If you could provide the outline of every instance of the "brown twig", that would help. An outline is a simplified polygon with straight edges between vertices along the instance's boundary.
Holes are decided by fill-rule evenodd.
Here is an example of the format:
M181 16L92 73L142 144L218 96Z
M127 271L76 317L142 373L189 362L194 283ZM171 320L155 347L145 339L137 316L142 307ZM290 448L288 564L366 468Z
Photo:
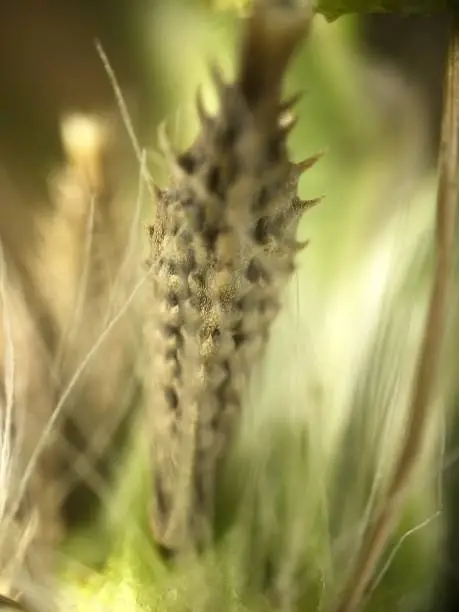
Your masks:
M355 568L340 599L336 612L353 612L359 608L378 562L390 536L406 494L412 473L422 448L426 429L432 409L431 399L443 350L448 310L454 240L454 224L457 195L457 170L459 106L459 28L457 20L453 20L450 44L446 67L442 131L438 163L439 179L436 206L436 265L423 339L418 358L413 385L412 396L404 442L386 493L373 521L369 522Z

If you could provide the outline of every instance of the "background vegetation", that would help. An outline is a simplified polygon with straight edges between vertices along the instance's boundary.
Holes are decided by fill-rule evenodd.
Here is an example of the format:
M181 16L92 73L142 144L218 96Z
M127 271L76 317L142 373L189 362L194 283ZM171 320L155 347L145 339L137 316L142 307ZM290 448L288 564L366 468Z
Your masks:
M116 482L103 497L102 507L71 528L62 551L59 594L64 606L115 610L330 610L336 603L358 548L363 528L389 474L403 432L413 368L419 346L431 269L435 191L436 121L420 84L397 64L378 60L364 44L365 24L359 16L347 16L331 23L318 15L310 37L289 73L285 94L307 90L297 108L298 124L290 139L291 157L296 161L326 149L323 159L301 179L300 196L310 198L325 194L324 202L306 215L299 234L311 243L300 257L298 270L285 296L285 306L276 323L266 358L255 376L246 404L241 435L221 491L221 538L211 555L171 571L156 555L149 538L146 514L149 486L144 427L134 427L117 458L109 460ZM175 145L187 146L196 132L195 93L202 82L206 102L215 109L215 96L209 81L208 60L215 60L232 75L243 2L152 2L139 8L109 7L114 23L80 14L82 36L67 56L80 66L80 74L94 74L85 97L76 92L74 102L55 92L38 112L27 96L34 72L24 59L23 86L5 87L7 111L2 137L2 164L11 180L2 182L0 227L6 250L23 284L37 278L35 261L44 261L42 291L54 306L72 283L68 267L83 254L69 247L79 243L71 221L69 238L62 238L62 212L45 183L63 155L58 129L62 113L75 110L116 117L116 156L111 168L117 195L115 228L121 224L120 249L130 244L126 290L119 299L120 309L143 272L142 261L147 253L145 224L151 219L154 204L139 168L144 162L156 183L167 184L167 170L155 144L157 123L165 118ZM443 473L455 474L455 436L447 436L455 424L456 321L452 318L450 340L435 398L435 417L399 524L364 608L371 611L439 609L436 589L441 587L455 520L453 477L444 488ZM129 107L129 114L146 161L139 160L132 148L111 77L104 71L101 57L88 51L89 32L99 38ZM85 344L67 338L68 379L108 327L96 325ZM87 371L93 373L87 388L111 383L118 373L89 361ZM137 330L117 331L112 344L142 341ZM140 357L135 366L123 366L121 377L148 376ZM31 131L20 137L21 117L30 111L28 128L40 131L40 147ZM50 282L47 263L55 258L67 262ZM41 242L17 229L35 225L43 225ZM63 11L48 33L65 32L69 22ZM47 596L35 583L27 587L41 605ZM5 184L25 203L13 209ZM30 27L42 42L45 30L31 18ZM147 316L141 298L133 317ZM77 296L62 308L74 311ZM62 62L63 73L73 74L69 63ZM85 394L74 400L88 407ZM84 79L78 80L78 91L86 89ZM62 311L46 305L46 312ZM134 402L141 411L143 398Z

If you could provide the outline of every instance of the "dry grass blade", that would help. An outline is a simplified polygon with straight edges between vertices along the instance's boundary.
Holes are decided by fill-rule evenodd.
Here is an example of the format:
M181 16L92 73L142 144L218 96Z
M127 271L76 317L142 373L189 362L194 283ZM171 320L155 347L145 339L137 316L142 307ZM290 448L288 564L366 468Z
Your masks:
M441 142L438 162L439 178L436 207L436 265L423 338L415 374L406 430L400 454L386 492L365 534L356 564L337 607L337 612L353 612L360 607L379 560L383 553L405 496L412 473L423 445L425 429L429 420L432 394L444 344L449 302L449 290L451 278L454 235L454 220L457 197L457 131L459 120L459 27L456 20L452 27L451 39L447 62Z
M96 40L96 50L102 62L103 66L112 85L118 106L135 154L150 194L154 199L154 184L143 160L143 152L136 136L135 132L125 100L113 69L107 56L100 42Z

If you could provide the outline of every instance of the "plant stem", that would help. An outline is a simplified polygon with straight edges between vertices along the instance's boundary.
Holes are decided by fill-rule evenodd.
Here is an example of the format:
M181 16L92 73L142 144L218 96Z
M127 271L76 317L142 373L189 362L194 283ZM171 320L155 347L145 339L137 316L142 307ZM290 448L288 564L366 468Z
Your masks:
M432 398L445 341L445 332L448 315L449 295L452 273L452 256L454 244L454 221L457 198L457 167L459 111L459 29L456 19L453 25L449 52L447 60L442 129L438 166L439 178L436 207L436 265L423 338L415 373L404 441L386 492L366 530L356 564L337 608L339 612L354 612L360 607L379 560L392 533L407 492L412 474L423 446L426 428L432 413Z

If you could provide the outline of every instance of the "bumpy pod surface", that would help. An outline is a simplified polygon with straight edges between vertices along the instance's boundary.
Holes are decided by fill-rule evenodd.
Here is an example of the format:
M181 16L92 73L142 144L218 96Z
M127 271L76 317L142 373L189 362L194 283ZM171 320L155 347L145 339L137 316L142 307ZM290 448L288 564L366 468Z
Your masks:
M208 116L199 97L197 106L201 129L195 142L185 153L176 155L165 137L163 147L171 165L172 183L169 189L158 190L155 222L151 228L151 273L153 288L149 326L151 396L150 405L154 475L152 526L156 542L173 553L207 545L211 538L217 469L228 448L239 421L243 395L251 369L267 343L270 327L280 307L283 288L293 273L295 256L302 245L295 238L300 217L315 201L301 201L296 193L300 174L317 160L316 156L299 164L290 163L285 142L293 123L289 118L294 101L281 102L281 82L290 57L309 28L309 11L266 3L257 5L248 21L236 82L227 85L215 68L212 73L219 98L218 116Z

